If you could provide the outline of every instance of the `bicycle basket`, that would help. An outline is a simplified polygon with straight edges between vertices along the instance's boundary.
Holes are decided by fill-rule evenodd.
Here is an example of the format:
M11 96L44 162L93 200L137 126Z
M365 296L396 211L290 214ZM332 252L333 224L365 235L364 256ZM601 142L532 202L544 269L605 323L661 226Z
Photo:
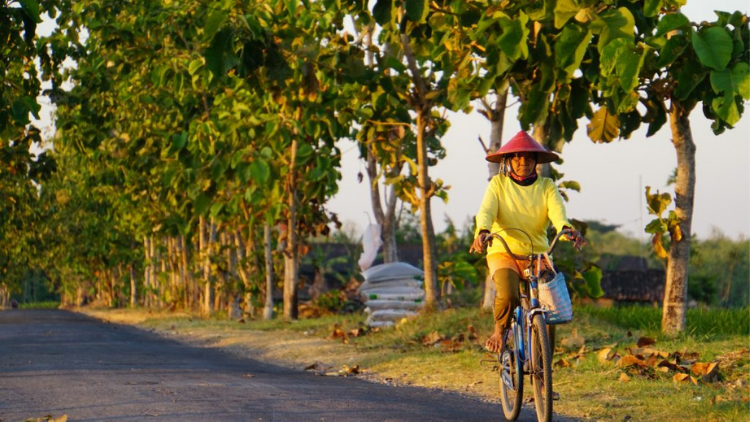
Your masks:
M539 299L542 307L548 311L546 314L547 318L547 325L553 325L567 323L571 321L573 316L572 304L564 276L562 272L558 272L552 280L546 283L540 283L538 286Z

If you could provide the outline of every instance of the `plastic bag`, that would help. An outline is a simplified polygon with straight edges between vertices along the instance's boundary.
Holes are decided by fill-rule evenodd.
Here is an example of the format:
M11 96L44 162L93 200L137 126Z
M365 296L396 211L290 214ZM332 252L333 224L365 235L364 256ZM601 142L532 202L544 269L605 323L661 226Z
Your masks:
M381 233L381 226L377 224L370 224L365 230L362 241L363 247L363 252L358 261L358 265L362 271L367 270L372 265L377 255L378 250L382 244Z
M553 325L566 323L571 321L573 316L572 304L563 273L558 272L552 280L546 283L540 283L538 286L539 300L543 308L547 310L546 316L548 325Z

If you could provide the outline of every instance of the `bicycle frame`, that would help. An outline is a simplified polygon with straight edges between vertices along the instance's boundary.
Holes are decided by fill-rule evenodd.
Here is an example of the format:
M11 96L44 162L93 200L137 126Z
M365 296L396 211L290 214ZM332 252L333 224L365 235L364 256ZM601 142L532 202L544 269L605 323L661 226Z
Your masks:
M528 266L524 270L524 276L520 282L529 284L529 308L523 310L521 306L515 309L515 316L516 324L521 326L521 330L518 334L525 334L522 338L527 339L531 338L532 322L535 315L540 314L544 314L548 311L542 310L538 297L538 281L542 271L542 266L541 264L542 258L551 264L549 256L554 250L560 237L571 232L567 228L559 232L553 240L547 252L527 255L517 255L511 251L506 242L498 233L491 233L490 238L498 239L502 244L509 255L517 260L528 261ZM524 364L527 360L526 340L519 342L519 357ZM527 297L525 295L521 295L522 299ZM554 273L554 270L550 264L550 268ZM536 261L536 269L534 264Z

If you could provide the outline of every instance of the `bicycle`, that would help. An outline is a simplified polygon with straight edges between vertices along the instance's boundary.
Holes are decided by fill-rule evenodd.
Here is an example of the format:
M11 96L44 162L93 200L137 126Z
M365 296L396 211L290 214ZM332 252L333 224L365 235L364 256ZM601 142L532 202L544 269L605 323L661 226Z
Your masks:
M511 326L504 332L503 346L498 356L500 367L500 381L501 403L506 420L515 421L520 413L523 395L524 375L528 374L534 391L534 400L538 421L551 421L553 412L552 399L552 352L547 329L546 316L547 310L541 307L538 294L538 283L543 275L542 259L549 263L549 269L554 272L549 258L561 236L573 233L565 228L557 234L546 253L519 255L513 253L499 233L490 233L485 240L485 244L490 243L493 238L499 240L509 255L516 260L529 262L519 286L520 290L521 305L515 309L511 318ZM528 236L525 232L519 229L505 229L520 231Z

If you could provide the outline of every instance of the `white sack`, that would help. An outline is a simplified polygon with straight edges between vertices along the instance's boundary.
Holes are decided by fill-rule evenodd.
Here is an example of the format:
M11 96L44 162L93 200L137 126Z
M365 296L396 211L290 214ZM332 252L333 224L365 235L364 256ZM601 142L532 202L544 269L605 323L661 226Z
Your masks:
M420 299L412 300L408 301L404 300L381 300L376 299L366 301L366 307L365 312L369 313L375 311L385 309L396 309L419 310L424 306L424 302Z
M377 224L369 224L365 230L362 241L363 247L363 252L358 261L358 265L362 271L367 270L373 263L377 255L378 250L382 244L381 233L381 226Z
M411 278L407 278L405 279L386 280L373 282L369 281L366 281L359 286L359 291L362 292L373 289L389 289L391 288L406 287L422 289L422 282L423 281Z
M398 310L389 309L385 310L381 310L373 311L368 319L369 322L376 321L396 321L417 315L417 313L412 311L406 310Z
M424 298L424 294L423 290L418 292L410 293L376 293L368 292L364 295L367 301L372 300L388 300L399 301L397 300L405 301L422 299Z
M393 263L389 263L377 265L364 270L362 274L365 280L370 282L379 280L398 279L408 277L413 277L417 276L421 277L424 275L423 271L407 263L401 262L395 262Z

